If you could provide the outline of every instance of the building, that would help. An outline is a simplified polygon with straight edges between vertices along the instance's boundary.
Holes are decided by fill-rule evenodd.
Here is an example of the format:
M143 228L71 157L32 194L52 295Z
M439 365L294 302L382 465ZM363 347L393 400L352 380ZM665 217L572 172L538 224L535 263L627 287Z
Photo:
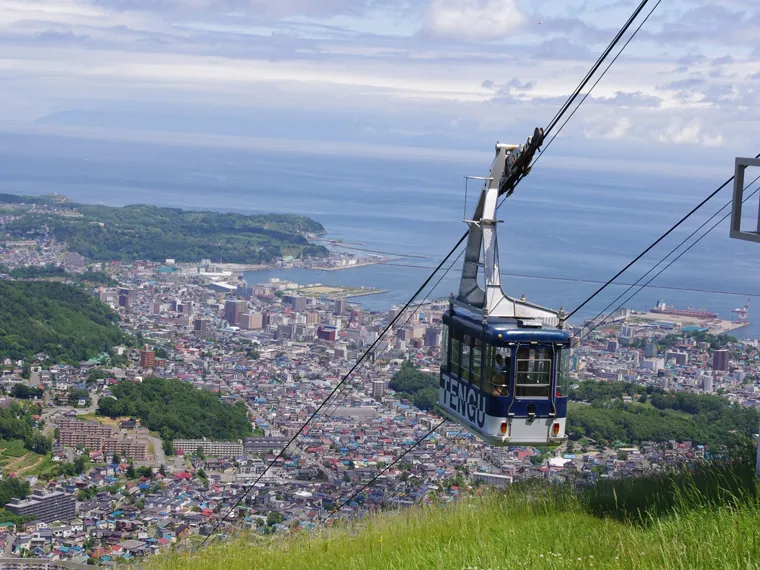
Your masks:
M475 472L473 475L473 482L480 481L488 485L499 487L506 487L513 483L513 477L506 475L482 472Z
M194 331L197 335L201 336L205 336L209 329L209 319L203 318L198 318L194 320Z
M306 298L301 296L295 295L283 295L282 300L283 304L290 305L294 311L299 312L304 311L306 307Z
M665 361L673 360L677 365L682 366L688 364L688 354L684 352L676 351L667 351L665 355Z
M0 570L88 570L94 567L90 565L82 564L67 560L54 560L47 558L24 558L0 557Z
M708 393L712 393L713 391L713 380L711 375L707 374L703 376L703 388L704 392Z
M128 309L135 303L137 295L137 291L133 289L125 288L119 288L118 299L118 306Z
M243 443L239 442L212 441L204 439L198 440L187 440L179 439L173 441L173 445L176 452L182 452L183 454L190 455L194 453L200 448L204 455L225 458L238 456L244 454L244 447Z
M333 313L336 315L343 315L345 311L346 307L346 305L345 300L341 299L336 299L334 305L334 309Z
M641 363L641 367L647 369L651 370L655 374L659 371L663 369L665 362L663 358L647 358Z
M619 344L618 340L609 340L607 346L607 351L610 352L617 352L619 348Z
M264 324L263 315L260 313L243 313L241 316L240 327L247 330L257 330L262 329Z
M441 343L441 330L434 328L428 328L425 333L424 340L425 346L432 347L439 346Z
M333 342L336 340L337 333L337 329L335 326L323 325L318 328L317 335L317 339Z
M278 452L288 443L288 439L284 437L249 437L244 440L244 448L247 453L267 453Z
M154 368L156 365L155 351L148 350L147 344L144 349L139 351L140 355L140 365L143 369Z
M713 354L713 369L720 371L728 371L728 350L715 350Z
M99 450L106 454L112 454L116 453L140 461L147 460L148 436L148 430L143 428L136 429L130 434L123 434L111 427L93 422L87 422L75 419L63 418L57 422L60 433L60 441L64 446L75 447L79 446L92 450Z
M247 299L251 299L254 295L254 291L253 287L250 287L245 284L238 284L236 291L236 296L242 298Z
M64 266L67 270L77 272L82 272L85 268L85 258L81 254L74 252L67 252L64 257Z
M247 310L247 302L244 300L228 299L225 303L224 317L230 326L239 325L241 317Z
M382 380L374 380L372 384L372 397L376 400L380 401L385 394L386 390L386 383Z
M49 523L56 521L69 521L75 517L75 506L76 502L74 496L59 491L49 492L49 493L37 488L34 493L25 499L13 499L7 504L5 508L18 516L28 516Z
M653 358L657 356L657 347L655 343L645 343L644 353L646 358Z

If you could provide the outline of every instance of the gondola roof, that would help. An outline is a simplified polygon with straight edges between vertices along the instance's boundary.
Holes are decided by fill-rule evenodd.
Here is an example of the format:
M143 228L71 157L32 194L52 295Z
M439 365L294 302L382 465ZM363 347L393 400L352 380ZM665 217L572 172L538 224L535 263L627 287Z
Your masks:
M482 324L482 319L470 312L455 306L450 314L444 312L443 319L444 323L451 325L459 329L482 338L489 344L498 345L513 343L527 343L532 342L569 344L570 335L568 331L545 325L536 326L531 319L507 318L489 318L486 324Z

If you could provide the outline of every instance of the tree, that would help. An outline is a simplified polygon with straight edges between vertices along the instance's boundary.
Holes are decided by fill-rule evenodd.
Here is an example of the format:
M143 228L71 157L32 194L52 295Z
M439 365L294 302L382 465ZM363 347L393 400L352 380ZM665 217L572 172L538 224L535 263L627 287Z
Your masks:
M283 523L284 518L281 512L275 511L271 511L267 517L267 525L270 527L276 524Z
M75 471L77 475L82 474L85 470L86 462L84 456L80 456L75 458L73 463Z
M198 458L202 460L205 460L205 455L202 446L199 446L195 452L194 452L193 456Z
M127 478L131 480L136 478L137 477L135 469L133 464L130 462L128 465L127 469L125 474Z
M30 491L29 483L14 477L7 477L0 482L0 507L4 507L11 499L16 498L23 499L27 497Z
M91 399L88 391L78 388L70 388L67 397L68 402L70 406L76 406L81 399L85 400L85 405L89 406L91 403Z
M160 475L164 477L166 476L166 472L164 464L161 464L159 470Z
M144 478L149 479L153 477L153 472L151 468L147 466L142 466L137 469L137 474L140 478Z
M113 386L111 389L115 398L100 398L97 414L114 418L125 416L139 418L144 426L151 430L159 432L164 443L164 450L170 456L174 451L169 444L170 440L177 438L197 439L206 438L221 440L235 440L250 436L252 432L251 424L245 404L241 401L231 404L220 401L219 395L206 390L199 390L189 384L176 379L146 378L142 383L122 382Z
M31 399L38 398L38 399L43 397L43 390L38 388L34 388L23 384L15 384L11 390L11 396L15 398L22 399Z
M112 464L114 465L118 465L121 463L121 459L119 455L118 454L114 454L112 460Z

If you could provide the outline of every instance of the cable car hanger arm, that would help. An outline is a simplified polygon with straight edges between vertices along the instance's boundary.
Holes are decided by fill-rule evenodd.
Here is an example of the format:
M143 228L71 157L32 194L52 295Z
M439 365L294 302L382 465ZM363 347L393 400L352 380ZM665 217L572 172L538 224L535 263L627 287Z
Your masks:
M528 138L526 144L517 147L506 155L504 168L504 172L499 182L499 189L498 196L506 195L507 198L514 192L516 186L520 180L529 174L531 168L530 165L536 152L539 150L544 140L544 130L540 127L536 127L533 136Z

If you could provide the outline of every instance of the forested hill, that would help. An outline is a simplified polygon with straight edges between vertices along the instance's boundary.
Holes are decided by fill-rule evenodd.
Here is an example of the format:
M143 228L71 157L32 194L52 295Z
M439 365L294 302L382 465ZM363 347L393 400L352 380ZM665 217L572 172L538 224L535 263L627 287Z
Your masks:
M97 355L126 340L117 324L118 316L106 306L77 287L55 282L33 281L0 281L0 358L24 359L31 360L36 353L44 352L54 361L77 363Z
M169 258L182 262L194 262L202 259L238 263L264 263L281 256L318 257L328 255L325 247L309 243L306 235L324 233L324 226L308 217L282 214L256 215L185 210L142 205L119 207L76 204L68 202L51 204L51 209L20 209L19 203L11 200L18 197L2 194L0 204L6 203L19 217L5 225L7 232L16 237L30 237L48 228L58 240L66 242L71 249L95 261L130 261L140 259L159 261Z
M757 429L759 419L757 410L731 404L727 399L716 395L665 392L661 389L628 383L587 381L579 384L570 394L571 405L568 412L567 431L571 441L587 438L608 445L618 442L637 445L644 441L688 441L714 448L723 445L731 447L740 442L750 442ZM623 401L626 396L631 397L629 402Z
M240 401L234 404L222 403L217 394L204 390L199 390L190 384L174 379L148 378L140 383L122 382L112 387L114 398L101 398L97 412L101 415L113 418L128 416L139 418L146 427L160 434L168 451L170 441L176 438L198 439L203 437L220 440L235 440L252 435L252 428L245 405Z

